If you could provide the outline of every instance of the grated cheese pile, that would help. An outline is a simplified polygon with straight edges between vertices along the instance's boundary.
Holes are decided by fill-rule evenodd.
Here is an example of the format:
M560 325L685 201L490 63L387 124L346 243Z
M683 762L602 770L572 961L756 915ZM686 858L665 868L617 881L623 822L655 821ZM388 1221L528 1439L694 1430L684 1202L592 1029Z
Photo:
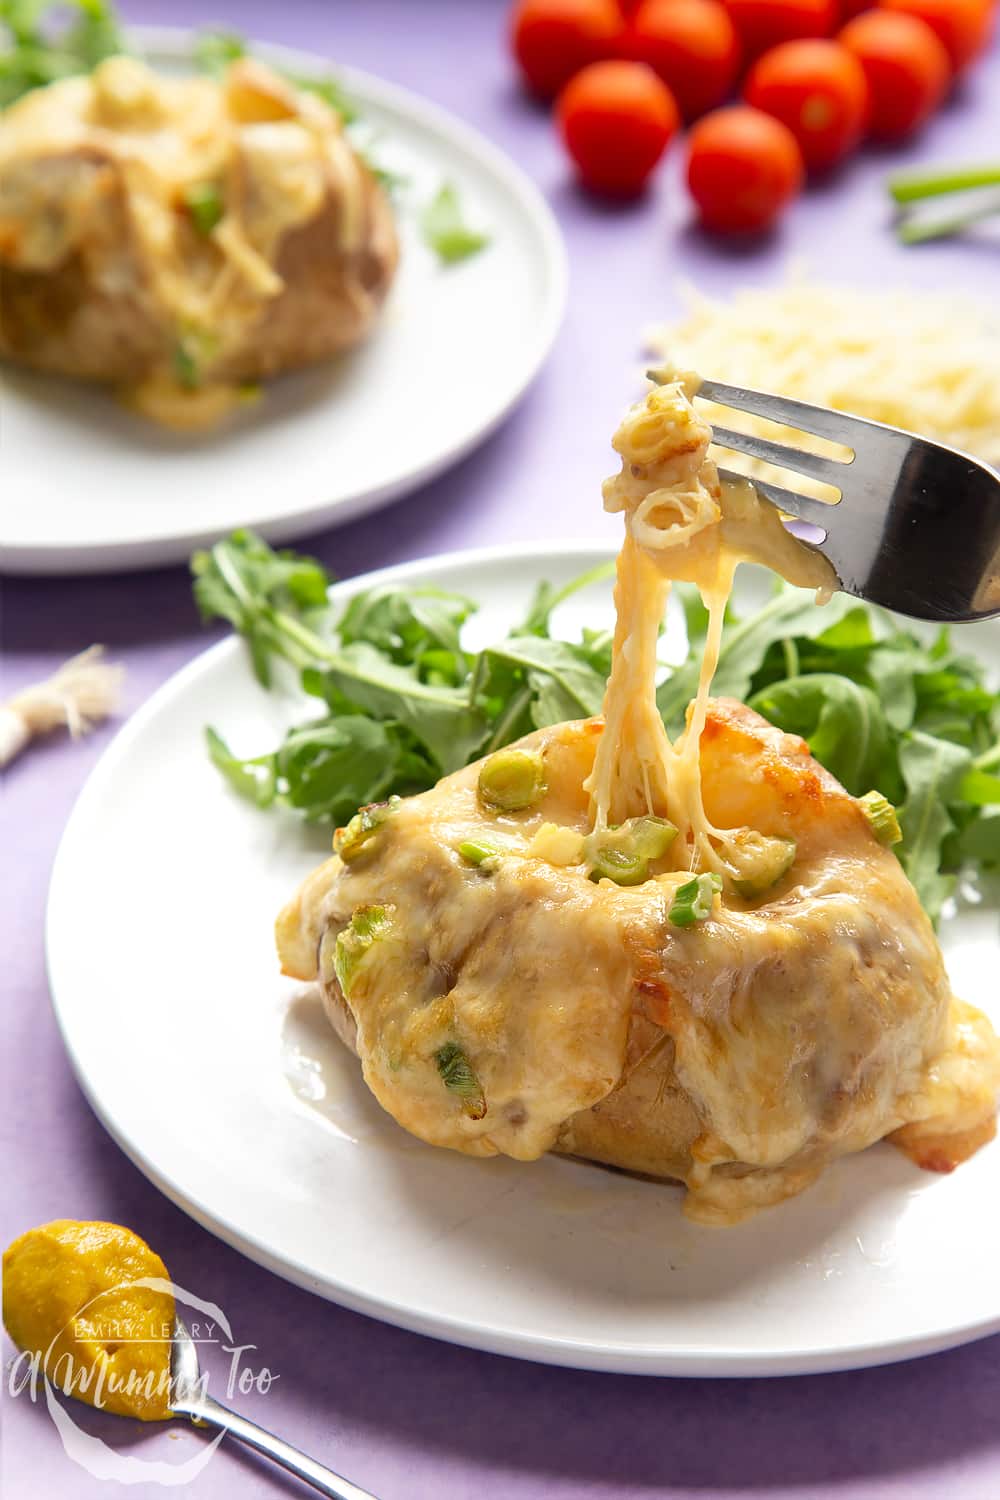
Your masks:
M922 290L873 292L794 281L777 288L743 288L728 302L711 300L689 289L684 292L688 310L679 322L650 330L647 341L650 352L679 368L696 369L714 379L768 391L850 412L909 430L1000 464L1000 328L980 306L951 295ZM836 451L820 440L705 402L705 417L739 429L780 438L817 451ZM785 477L771 466L726 453L725 466L764 478ZM795 488L821 493L821 489L798 477Z

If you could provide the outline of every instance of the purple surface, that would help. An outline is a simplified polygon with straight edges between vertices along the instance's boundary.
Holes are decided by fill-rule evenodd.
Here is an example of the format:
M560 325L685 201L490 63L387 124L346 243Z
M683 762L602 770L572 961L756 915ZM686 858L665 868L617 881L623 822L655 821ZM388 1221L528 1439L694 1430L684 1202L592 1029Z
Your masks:
M853 1374L766 1382L663 1381L560 1371L450 1347L365 1320L291 1287L212 1239L148 1184L97 1124L72 1077L49 1009L42 947L43 909L50 866L67 813L112 730L75 747L59 739L31 750L6 778L0 839L6 917L3 1243L33 1224L61 1216L118 1220L135 1228L161 1252L177 1282L222 1305L239 1337L280 1377L266 1397L237 1397L241 1408L387 1500L426 1497L724 1497L939 1497L992 1500L1000 1493L1000 1337L916 1363ZM523 405L497 436L451 474L379 515L308 544L343 576L422 554L514 538L612 538L617 530L599 513L598 484L609 465L608 437L624 402L635 394L639 331L675 307L677 278L689 277L709 291L780 277L790 256L806 258L815 276L880 285L962 286L996 298L996 242L899 250L888 232L882 180L894 157L872 153L794 208L779 238L749 249L708 243L690 226L674 163L654 196L631 208L610 212L573 190L544 117L517 95L501 43L503 6L483 0L282 0L214 0L132 0L123 7L131 20L180 25L216 22L344 59L425 93L462 115L514 155L546 191L565 230L573 270L570 312L552 360ZM195 617L180 569L147 575L62 581L8 581L3 586L4 695L94 639L128 664L127 709L133 708L208 642ZM88 1477L66 1457L46 1412L23 1398L4 1401L3 1495L98 1496L116 1487ZM908 158L953 160L976 156L1000 138L1000 59L994 54ZM201 1497L271 1497L301 1490L227 1443L188 1492ZM189 1429L148 1429L105 1416L90 1423L121 1451L146 1459L191 1457L204 1440ZM160 1487L140 1482L129 1493L155 1497Z

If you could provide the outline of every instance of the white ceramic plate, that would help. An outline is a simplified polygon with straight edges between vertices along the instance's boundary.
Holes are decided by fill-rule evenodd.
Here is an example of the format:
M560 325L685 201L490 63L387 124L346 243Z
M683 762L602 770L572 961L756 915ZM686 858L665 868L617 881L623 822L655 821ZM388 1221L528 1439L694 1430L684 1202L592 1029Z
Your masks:
M368 511L430 479L485 438L519 399L545 359L561 322L566 292L565 254L556 223L536 188L497 149L453 117L420 98L368 75L337 66L335 72L358 105L382 163L406 178L400 221L403 249L400 270L379 327L366 345L337 361L269 383L265 399L222 433L198 436L167 433L120 408L108 393L76 383L3 368L1 443L5 498L0 510L0 568L9 572L68 573L134 568L185 560L194 546L249 524L274 541L286 541ZM416 230L416 210L447 180L457 184L468 220L491 234L489 248L457 265L441 267ZM137 31L136 46L166 70L182 69L191 42L183 31ZM329 75L328 60L261 45L255 55L302 75ZM386 441L386 412L393 413L391 441Z
M531 1165L470 1159L423 1145L405 1134L366 1094L357 1066L327 1029L316 996L278 977L271 936L273 917L301 877L327 853L329 838L281 816L256 812L229 793L204 755L202 727L212 721L242 754L270 748L296 708L255 686L240 645L229 640L197 659L157 693L120 733L86 786L68 825L54 871L48 917L48 955L56 1010L77 1075L103 1122L142 1171L195 1218L252 1258L325 1297L405 1327L490 1350L573 1366L658 1374L775 1375L863 1366L936 1350L1000 1329L1000 1144L993 1144L948 1178L923 1174L887 1145L841 1162L803 1196L730 1230L700 1228L681 1217L679 1191L553 1157ZM482 645L513 621L539 579L563 582L601 559L595 550L473 552L383 571L376 580L428 579L483 601L470 640ZM997 909L972 908L945 926L945 947L956 989L1000 1018L997 1002L1000 926ZM610 586L602 584L564 605L557 623L562 635L611 619ZM967 643L1000 665L1000 631L987 626L966 629ZM338 586L342 600L372 578ZM750 594L769 586L746 571Z

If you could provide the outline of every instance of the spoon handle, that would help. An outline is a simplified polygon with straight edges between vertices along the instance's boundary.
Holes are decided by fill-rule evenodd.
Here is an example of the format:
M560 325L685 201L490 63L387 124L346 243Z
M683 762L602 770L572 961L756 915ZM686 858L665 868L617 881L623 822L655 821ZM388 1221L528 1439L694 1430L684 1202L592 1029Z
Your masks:
M332 1500L378 1500L371 1493L351 1483L260 1426L206 1395L199 1398L196 1412L190 1412L191 1418L221 1428L292 1473Z

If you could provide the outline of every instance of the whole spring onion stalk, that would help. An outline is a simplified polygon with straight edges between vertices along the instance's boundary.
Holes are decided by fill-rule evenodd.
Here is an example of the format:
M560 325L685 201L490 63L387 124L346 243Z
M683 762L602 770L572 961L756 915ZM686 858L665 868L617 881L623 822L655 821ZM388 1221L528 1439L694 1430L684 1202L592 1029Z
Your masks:
M1000 163L942 169L909 171L889 178L889 194L901 210L896 226L898 236L904 244L914 244L958 234L975 223L1000 214ZM913 205L923 205L926 201L953 194L969 195L955 211L937 216L915 209Z

